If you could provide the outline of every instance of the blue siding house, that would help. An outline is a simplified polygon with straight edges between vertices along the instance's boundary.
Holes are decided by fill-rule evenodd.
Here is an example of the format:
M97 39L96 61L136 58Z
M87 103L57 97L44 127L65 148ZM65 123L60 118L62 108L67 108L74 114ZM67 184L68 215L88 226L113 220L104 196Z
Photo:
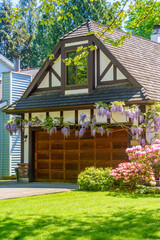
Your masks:
M0 177L14 175L15 173L15 167L17 167L17 163L20 163L21 159L21 139L20 135L16 134L12 135L14 136L9 136L9 135L4 128L4 125L12 116L2 112L5 106L6 106L14 102L21 97L21 96L28 86L34 76L38 70L39 69L21 71L20 68L16 69L15 68L15 64L14 64L7 59L2 55L0 53Z

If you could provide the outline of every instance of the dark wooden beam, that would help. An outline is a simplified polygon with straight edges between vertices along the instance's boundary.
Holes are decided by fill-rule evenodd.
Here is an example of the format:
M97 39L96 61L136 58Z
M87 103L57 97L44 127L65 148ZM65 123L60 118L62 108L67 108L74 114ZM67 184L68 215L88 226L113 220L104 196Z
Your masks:
M90 51L89 49L88 60L88 83L89 93L91 93L94 89L94 83L95 81L93 72L94 70L94 65L93 67L94 63L93 59L94 57L93 51ZM89 44L90 46L94 44L93 43L90 39L89 41Z
M61 67L61 95L64 95L65 93L65 64L62 60ZM64 60L65 58L64 43L61 48L61 59Z
M127 70L116 58L110 51L102 42L102 41L95 36L92 36L92 40L103 52L112 62L124 75L133 85L133 86L138 87L142 87L136 80Z
M100 75L99 82L101 82L101 81L105 75L109 70L112 66L113 65L111 61L104 70L102 74Z
M116 81L117 81L117 69L115 65L113 67L113 80Z
M24 129L23 131L21 126L21 163L24 163ZM21 118L24 119L24 114L23 115L22 113Z
M57 79L61 82L61 78L55 70L51 67L50 71L51 69L51 71Z
M98 47L97 52L97 85L99 85L100 79L100 50Z
M51 70L50 68L49 75L49 88L53 87L52 86L52 75Z
M78 110L75 110L75 123L78 124Z

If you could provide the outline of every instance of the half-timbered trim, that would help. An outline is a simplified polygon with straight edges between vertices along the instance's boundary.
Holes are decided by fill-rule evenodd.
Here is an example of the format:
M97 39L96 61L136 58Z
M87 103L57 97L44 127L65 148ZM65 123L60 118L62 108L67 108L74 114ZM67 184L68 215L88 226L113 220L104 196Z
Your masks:
M75 113L75 123L78 124L78 110L76 108Z
M108 71L112 66L113 65L111 61L107 66L103 72L100 76L98 80L98 82L99 84Z
M122 73L122 75L123 73L125 77L126 75L126 79L127 79L132 83L134 87L142 87L132 76L125 68L112 54L105 46L101 41L100 39L99 39L95 36L91 37L93 38L93 42L97 45L100 50L102 50L102 51L112 62Z
M94 76L94 59L93 61L94 57L94 53L93 51L89 51L88 58L88 83L89 93L91 93L94 89L94 85L95 81ZM90 46L93 45L93 41L91 40L89 40L89 44Z
M61 66L61 95L64 95L65 93L65 63L63 61L65 58L64 43L61 48L61 57L62 61Z
M50 72L52 72L57 79L61 82L61 78L55 70L51 67Z
M51 68L49 71L49 88L53 87L52 86L52 77Z

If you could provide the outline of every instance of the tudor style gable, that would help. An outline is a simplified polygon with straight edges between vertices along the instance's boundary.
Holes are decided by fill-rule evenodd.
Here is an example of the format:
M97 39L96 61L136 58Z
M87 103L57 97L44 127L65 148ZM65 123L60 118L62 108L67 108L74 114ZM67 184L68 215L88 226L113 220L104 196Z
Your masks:
M128 80L124 70L120 70L113 58L104 51L101 45L96 42L96 36L85 36L83 37L74 38L70 39L70 38L60 40L60 47L59 45L53 50L57 52L56 56L58 57L51 61L48 59L45 64L48 65L45 70L40 69L40 74L33 82L30 87L29 95L44 91L48 91L59 90L62 96L67 95L90 93L95 90L95 88L102 86L115 85L119 85L123 83L133 85L133 83ZM89 51L89 54L82 60L80 65L75 65L72 63L68 66L60 59L73 58L77 55L76 51L77 47L81 46L85 47L95 45L97 46L97 50ZM33 87L35 81L38 83Z

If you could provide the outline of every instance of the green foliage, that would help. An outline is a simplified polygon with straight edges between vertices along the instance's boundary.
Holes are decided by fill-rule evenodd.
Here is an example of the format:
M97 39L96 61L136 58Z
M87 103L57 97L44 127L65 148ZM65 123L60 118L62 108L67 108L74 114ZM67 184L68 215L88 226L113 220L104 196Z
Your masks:
M100 168L90 167L88 168L87 168L82 172L79 174L78 179L78 184L82 190L97 191L104 191L109 190L112 188L114 181L112 177L110 176L111 170L111 168L104 168L106 169Z
M130 4L129 7L128 12L128 16L129 20L126 22L125 27L127 30L131 30L133 34L144 37L150 39L150 37L153 32L153 25L158 24L160 23L160 3L159 1L151 0L136 0L135 2Z
M137 194L160 194L160 189L158 187L154 187L142 185L137 185L137 187L134 193Z

